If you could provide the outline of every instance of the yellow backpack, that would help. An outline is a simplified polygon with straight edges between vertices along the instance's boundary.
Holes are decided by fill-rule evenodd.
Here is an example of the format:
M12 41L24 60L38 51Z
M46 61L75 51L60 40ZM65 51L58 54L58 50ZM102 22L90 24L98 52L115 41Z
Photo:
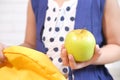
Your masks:
M7 59L7 60L4 64L0 65L0 80L66 80L65 78L60 72L53 64L46 55L41 52L28 48L20 46L13 46L6 48L3 52Z

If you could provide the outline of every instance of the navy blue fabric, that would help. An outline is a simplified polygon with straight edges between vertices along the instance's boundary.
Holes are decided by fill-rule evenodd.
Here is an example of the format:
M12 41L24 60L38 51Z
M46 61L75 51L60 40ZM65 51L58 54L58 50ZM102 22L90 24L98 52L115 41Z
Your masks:
M102 44L103 42L103 36L101 32L102 32L102 18L104 5L105 1L104 3L105 0L78 0L77 12L75 22L75 29L84 28L92 32L94 35L96 39L96 43L100 45L100 46L104 44Z
M47 8L47 4L48 0L43 0L45 1L39 0L31 0L32 7L35 15L36 21L36 25L37 31L36 32L37 36L36 43L36 49L44 53L45 53L45 50L44 45L42 41L42 35L41 37L44 26L44 22Z
M83 68L84 69L74 70L73 72L74 76L74 80L113 80L113 79L110 75L108 71L103 65L99 66L95 66L91 65L91 66Z
M75 25L74 29L78 29L83 28L87 29L93 33L96 39L96 43L100 45L100 46L104 45L103 42L104 44L104 39L102 31L102 17L104 9L104 6L105 0L78 0L77 12L75 20ZM85 68L72 71L71 69L71 72L69 74L69 80L72 80L72 74L74 74L75 78L74 80L113 80L113 79L104 65L96 65L98 66L94 65L95 66L91 65L86 67ZM44 45L42 41L42 32L44 28L44 23L47 7L48 0L31 0L33 10L36 18L37 38L36 44L37 46L37 50L38 50L45 53L45 50Z

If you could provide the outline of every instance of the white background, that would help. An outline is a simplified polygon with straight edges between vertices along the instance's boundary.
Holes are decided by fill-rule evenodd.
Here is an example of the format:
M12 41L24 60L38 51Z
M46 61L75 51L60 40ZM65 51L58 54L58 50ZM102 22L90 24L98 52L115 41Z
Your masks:
M0 0L0 42L1 42L8 45L17 45L23 42L25 32L26 20L27 4L28 0ZM120 80L120 60L119 62L111 63L113 64L108 64L106 65L113 76L115 80ZM118 1L120 5L120 0L118 0Z

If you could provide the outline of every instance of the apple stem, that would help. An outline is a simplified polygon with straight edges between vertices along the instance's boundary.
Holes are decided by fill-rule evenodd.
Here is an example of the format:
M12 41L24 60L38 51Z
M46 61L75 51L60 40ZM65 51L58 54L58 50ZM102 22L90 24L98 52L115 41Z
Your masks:
M82 29L80 33L85 33L83 32L87 29L83 29L83 31Z

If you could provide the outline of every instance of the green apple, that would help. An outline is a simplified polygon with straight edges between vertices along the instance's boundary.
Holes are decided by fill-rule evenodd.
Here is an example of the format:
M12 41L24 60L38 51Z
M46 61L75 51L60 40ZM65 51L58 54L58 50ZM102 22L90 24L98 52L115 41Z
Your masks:
M87 61L91 59L94 53L94 49L96 44L96 41L94 35L89 31L85 29L75 29L77 30L73 30L69 32L66 36L65 41L65 47L67 51L68 54L72 54L75 60L75 61L80 62Z

